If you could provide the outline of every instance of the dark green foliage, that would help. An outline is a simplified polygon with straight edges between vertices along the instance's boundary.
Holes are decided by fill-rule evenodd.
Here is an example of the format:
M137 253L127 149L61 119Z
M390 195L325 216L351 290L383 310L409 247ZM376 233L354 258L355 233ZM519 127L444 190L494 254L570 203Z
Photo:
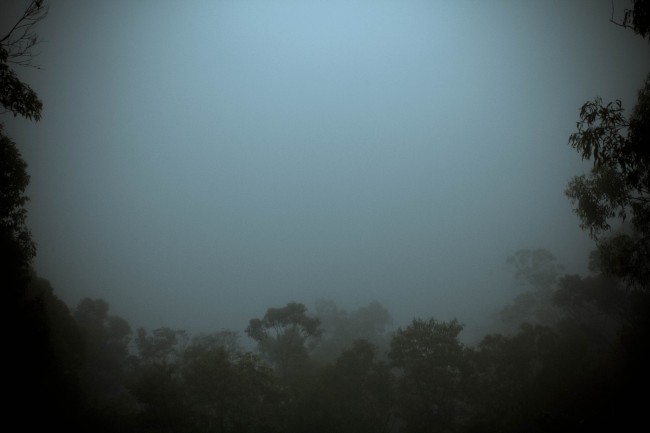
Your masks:
M36 249L26 222L27 213L25 206L28 200L24 194L29 182L27 166L14 142L5 134L4 125L0 123L0 285L2 296L2 316L11 327L6 343L7 353L4 358L7 374L3 389L5 397L4 427L30 431L41 431L46 428L72 432L82 430L85 422L82 407L82 397L79 387L79 380L82 363L83 344L80 332L63 302L55 296L51 287L47 281L37 277L30 267ZM26 84L21 81L10 65L27 65L32 56L30 51L37 39L32 30L34 25L44 16L41 0L29 4L23 16L0 41L0 113L10 113L32 120L40 120L42 104L35 92Z
M292 431L332 432L345 433L373 433L390 432L395 425L394 408L394 378L388 365L377 359L377 347L364 340L356 340L350 349L343 351L333 364L325 366L317 372L302 396L297 408L298 413L292 426Z
M129 344L131 340L131 328L127 321L120 317L109 314L109 306L106 301L99 299L94 300L87 298L81 301L73 312L73 316L82 334L84 342L84 362L80 374L80 384L85 398L85 408L91 423L97 428L101 427L107 431L111 431L110 425L117 429L125 419L122 415L127 414L132 404L132 400L125 386L126 376L126 369L129 357Z
M537 408L533 400L538 394L535 388L545 360L550 359L549 351L555 340L555 335L550 329L543 326L523 325L518 333L511 337L502 336L498 334L486 336L472 356L472 362L474 369L472 401L473 415L469 423L478 431L516 431L520 428L525 431L526 424L534 422L536 411L543 413L543 408Z
M0 169L3 174L3 181L0 185L0 227L4 230L14 233L14 237L20 238L20 233L26 231L25 223L26 215L26 211L24 207L28 200L24 193L29 183L30 178L27 172L27 164L22 158L20 152L13 141L4 134L4 127L0 123Z
M6 61L7 53L5 49L0 46L0 103L6 112L12 112L15 116L20 115L31 120L40 121L43 104L36 93L31 87L21 81L13 70L9 66Z
M581 228L589 230L591 235L596 239L602 233L611 229L611 219L618 217L625 219L629 210L627 206L627 193L624 178L613 168L607 165L595 167L589 175L582 175L574 177L570 182L566 191L567 195L576 206L575 211L581 221Z
M19 296L20 287L23 287L28 278L30 264L35 254L35 246L31 238L31 234L26 224L27 211L24 207L28 200L24 194L29 182L29 176L27 172L27 166L15 144L4 132L3 125L0 123L0 246L1 250L0 271L0 277L4 287L15 292L13 296Z
M392 365L400 369L398 381L398 416L404 421L406 432L449 431L453 429L462 410L461 382L464 367L463 347L457 338L464 326L455 320L448 322L440 322L434 319L425 320L416 319L406 328L397 330L392 340L389 355Z
M259 358L249 353L242 353L236 344L234 332L226 331L194 338L188 345L185 331L175 331L168 328L161 328L149 336L141 329L136 340L140 356L134 359L126 386L136 401L134 423L138 431L156 432L177 431L206 432L270 432L281 431L282 420L287 416L280 405L285 400L272 372Z
M16 290L23 289L27 279L28 267L35 254L36 249L26 224L27 211L24 207L28 200L24 194L30 179L27 173L27 166L15 144L4 132L4 125L0 124L0 260L0 276L3 286ZM42 104L35 92L26 84L21 81L8 64L27 65L32 56L31 49L37 42L38 38L33 32L33 26L45 16L46 9L40 0L30 2L23 15L0 41L0 103L4 113L11 112L15 116L19 115L28 119L37 121L41 118Z
M43 425L64 427L69 431L77 431L82 425L81 412L82 397L79 387L79 377L82 364L83 344L81 334L65 304L55 296L49 282L31 273L30 279L19 299L13 299L8 303L2 303L5 308L9 307L4 316L13 329L7 333L5 344L8 350L4 359L7 375L4 382L4 389L8 397L5 402L5 422L20 426L27 431L38 431Z
M271 371L262 364L259 359L249 354L241 355L230 353L222 346L209 344L198 340L185 350L181 375L190 408L191 423L195 431L238 432L276 431L279 427L276 417L280 414L278 404L281 399L275 387Z
M184 331L162 328L154 330L150 336L145 329L139 328L135 340L138 356L129 359L127 372L125 376L125 386L136 401L133 418L133 424L137 427L137 431L153 432L178 431L187 431L189 427L189 408L185 400L185 394L181 380L179 371L184 349L183 342L187 339Z
M152 335L148 335L144 328L139 328L135 340L139 355L140 362L146 364L168 364L180 358L188 337L186 332L182 330L174 330L170 328L159 328L152 331Z
M127 388L137 403L132 423L136 426L136 431L146 432L189 431L189 408L185 401L183 388L178 375L178 369L177 365L157 364L141 365L132 371L126 383Z
M630 121L624 116L621 101L604 104L600 98L585 103L580 111L580 121L576 123L578 131L570 135L569 144L582 154L583 159L593 159L594 168L589 176L584 175L574 178L567 189L567 194L573 203L577 204L576 212L582 221L582 227L589 230L594 239L611 228L610 219L616 217L625 220L631 212L632 219L648 205L648 187L650 180L648 172L650 165L647 140L648 116L650 75L646 78L645 86L639 93L639 102Z
M577 125L578 131L572 134L569 140L570 145L580 152L584 159L593 159L594 166L589 174L575 177L568 185L566 194L575 206L575 211L581 221L581 227L588 230L593 238L598 241L600 270L607 274L624 280L631 289L647 290L650 279L650 141L650 74L638 94L638 102L629 119L624 116L621 101L605 104L598 98L583 105ZM627 229L611 234L612 224L617 220L624 223L629 222Z
M319 319L306 315L307 308L303 304L292 302L281 308L269 308L262 319L251 319L246 330L248 336L257 341L259 350L274 364L280 375L284 380L288 380L306 368L308 361L307 340L316 338L321 332Z
M29 278L29 266L35 254L36 249L26 224L27 211L24 207L28 199L24 194L30 179L27 173L27 166L15 144L4 132L4 125L0 124L0 280L1 286L13 291L13 296L19 296ZM0 41L0 102L3 114L9 112L36 121L41 118L42 104L33 90L19 79L16 73L10 68L10 62L20 65L28 64L31 57L31 49L37 42L37 37L33 32L34 25L44 17L45 9L41 0L30 2L23 15Z
M568 276L563 277L553 299L566 315L557 328L562 341L570 341L556 356L563 369L575 372L551 383L560 386L563 382L578 403L564 405L572 410L573 416L563 415L584 430L624 430L643 421L643 403L635 395L650 385L647 367L650 356L647 345L650 334L650 285L650 74L638 94L638 100L629 117L625 116L620 100L604 104L600 98L585 103L581 109L576 133L570 136L569 142L584 158L594 161L590 174L575 177L568 185L566 194L574 205L582 225L597 243L597 250L590 258L590 269L596 274L588 277ZM643 37L648 36L650 4L647 0L634 0L632 10L626 10L621 26L630 28ZM571 363L566 358L566 353L576 353L574 359L581 359L580 363ZM570 347L581 347L580 353L570 351Z
M47 14L47 8L42 0L33 0L26 7L23 14L0 40L0 103L3 108L3 112L11 112L15 117L19 115L28 119L37 121L41 119L42 103L35 91L28 85L21 81L10 65L19 66L34 66L32 62L36 55L32 50L39 42L39 36L34 32L34 28Z

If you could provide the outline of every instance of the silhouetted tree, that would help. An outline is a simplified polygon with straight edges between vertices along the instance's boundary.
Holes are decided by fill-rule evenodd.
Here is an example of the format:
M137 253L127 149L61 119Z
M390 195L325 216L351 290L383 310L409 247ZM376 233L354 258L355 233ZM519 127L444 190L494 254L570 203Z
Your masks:
M190 415L193 431L217 432L221 433L232 432L272 432L279 429L277 419L280 399L276 392L273 375L269 368L264 366L259 359L249 354L243 355L229 352L226 347L220 344L215 344L216 340L201 338L193 342L185 351L182 372L183 382L190 407Z
M342 352L333 364L322 368L310 392L305 394L304 400L297 410L302 414L302 426L299 430L319 432L359 433L377 433L394 431L394 401L395 397L394 380L388 365L377 359L377 347L365 340L355 340L350 348Z
M4 132L4 125L0 123L0 245L1 251L0 277L3 287L14 291L15 297L29 278L29 266L36 250L26 223L27 212L24 206L28 200L24 193L29 181L27 166L15 144ZM31 50L38 40L33 27L45 16L46 10L41 1L31 1L23 15L13 26L0 41L0 102L3 112L38 121L41 115L42 105L35 92L21 80L11 66L29 64L33 54Z
M83 337L67 306L56 296L49 282L32 273L18 304L10 305L17 310L4 319L11 318L11 331L6 334L4 363L6 371L4 390L10 398L4 399L5 423L16 421L13 425L31 431L48 426L64 427L70 432L84 429L83 396L79 384L83 364L84 344Z
M389 357L393 366L400 369L398 380L398 416L405 421L406 432L452 431L462 410L461 384L464 359L463 346L457 338L464 326L456 320L445 322L432 319L426 320L416 319L407 327L398 329L391 342Z
M554 324L560 317L560 313L553 302L553 295L557 287L557 283L561 273L564 269L562 265L558 264L554 255L544 249L538 249L532 250L522 249L507 258L507 262L514 270L516 280L527 290L517 296L514 300L499 311L499 321L507 327L506 332L516 332L522 323L534 323L548 325Z
M80 381L88 409L95 425L94 429L102 428L108 432L108 426L113 426L117 429L116 423L126 419L126 415L130 412L133 402L126 385L126 372L129 355L129 345L132 331L128 322L121 317L109 314L109 306L107 302L101 299L93 299L86 298L81 301L73 312L73 316L81 330L85 342L84 362L80 377Z
M24 194L30 179L27 173L27 166L15 144L4 132L4 127L0 123L0 246L2 253L2 260L0 260L0 276L3 288L12 292L13 297L20 296L21 291L29 277L29 267L35 254L35 245L31 238L31 234L26 224L27 212L25 205L29 199Z
M597 241L601 270L605 273L625 280L632 289L649 290L650 272L650 75L648 75L643 88L639 91L638 102L631 116L626 118L620 101L604 104L600 98L585 103L580 111L580 120L577 124L578 131L570 135L569 144L580 152L584 159L593 159L593 168L589 174L574 177L566 189L566 194L575 206L575 211L581 221L581 227L588 230L593 238ZM611 234L613 221L631 223L609 237L603 235Z
M78 385L79 357L82 349L77 328L64 304L54 295L48 282L37 277L30 267L36 248L26 224L27 212L25 206L28 199L25 193L29 180L27 165L12 139L6 135L4 125L0 123L0 287L2 291L2 316L13 331L7 334L5 346L13 352L4 358L8 375L5 381L4 425L26 431L39 431L45 428L69 431L78 431L84 429ZM22 15L0 40L0 114L8 113L37 121L41 118L42 103L33 89L21 80L13 67L31 65L35 54L32 50L39 40L33 28L45 15L47 7L40 0L30 2Z
M590 266L594 275L586 277L568 276L563 277L553 300L568 314L556 329L563 340L571 340L571 347L581 347L585 363L574 369L576 377L585 377L584 372L589 372L587 381L575 382L566 377L559 381L574 393L574 400L584 403L572 409L576 413L581 413L582 430L600 429L623 430L643 421L643 404L633 395L650 385L647 367L650 355L647 344L650 334L650 244L650 74L639 92L636 105L629 116L625 115L620 99L605 104L600 97L585 103L580 110L577 131L570 136L568 143L593 164L590 173L572 178L565 192L574 205L583 229L588 230L597 247L590 259ZM648 35L650 3L644 0L635 1L619 24L630 28L643 37Z
M387 309L378 302L374 301L365 306L356 309L349 312L339 308L334 301L320 300L315 304L315 314L321 322L323 331L318 340L318 344L312 353L313 357L321 362L334 362L343 351L351 348L356 340L364 339L377 347L379 356L383 356L388 346L390 337L388 333L389 327L392 323L392 319Z
M139 364L169 364L181 358L188 339L187 331L181 330L176 330L166 327L153 330L150 336L144 328L138 328L135 341L139 356Z
M28 85L19 79L16 73L10 66L34 66L33 61L36 54L32 49L39 43L39 38L34 29L37 23L47 16L47 8L42 0L33 0L28 5L23 14L0 40L0 103L3 107L4 112L11 112L15 116L20 115L26 118L38 121L41 117L42 103L35 91Z
M495 334L486 336L479 345L469 356L469 361L472 365L472 392L468 393L471 409L471 415L467 421L467 430L487 432L552 431L565 431L559 427L570 424L565 412L569 408L566 395L575 398L575 394L581 392L581 388L574 386L581 371L576 367L585 351L584 346L576 344L561 348L559 335L549 327L539 325L523 324L517 333L509 336Z
M262 319L251 319L246 330L247 335L256 341L259 349L275 366L281 378L285 381L305 367L308 360L307 341L316 338L321 332L319 319L306 315L307 308L303 304L292 302L280 308L269 308Z
M178 374L178 365L160 364L141 365L129 375L127 385L129 390L137 402L137 408L133 416L133 422L136 427L135 431L150 432L189 431L190 421L190 409L185 397L185 391Z

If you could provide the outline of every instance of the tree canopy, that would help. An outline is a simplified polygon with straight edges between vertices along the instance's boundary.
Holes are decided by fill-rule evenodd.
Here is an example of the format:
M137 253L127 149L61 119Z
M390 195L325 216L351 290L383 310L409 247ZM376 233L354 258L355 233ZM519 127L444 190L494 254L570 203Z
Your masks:
M285 307L277 308L269 308L262 319L251 319L246 330L247 335L256 341L261 352L265 354L275 365L282 377L286 379L302 366L307 357L307 350L306 343L308 339L314 339L321 334L320 319L306 315L307 308L303 303L290 302Z

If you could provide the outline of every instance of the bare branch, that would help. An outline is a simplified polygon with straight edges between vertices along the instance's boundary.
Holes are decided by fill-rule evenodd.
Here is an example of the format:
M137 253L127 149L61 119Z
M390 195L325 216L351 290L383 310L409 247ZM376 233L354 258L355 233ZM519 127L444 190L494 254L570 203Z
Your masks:
M9 31L0 41L0 51L2 54L2 61L19 66L28 66L40 69L40 67L32 63L33 59L40 54L33 51L34 47L40 42L39 36L33 31L36 24L46 17L48 11L48 7L43 5L43 0L32 0L25 10L20 18Z

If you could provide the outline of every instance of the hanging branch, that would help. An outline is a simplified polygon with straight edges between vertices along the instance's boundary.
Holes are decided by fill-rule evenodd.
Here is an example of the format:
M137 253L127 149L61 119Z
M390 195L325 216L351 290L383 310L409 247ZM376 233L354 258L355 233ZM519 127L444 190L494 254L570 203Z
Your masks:
M614 18L615 11L614 0L612 0L612 10L610 20L610 22L620 27L633 30L637 34L644 38L647 36L650 43L650 2L647 0L632 0L632 9L626 8L624 11L622 20L618 21Z

